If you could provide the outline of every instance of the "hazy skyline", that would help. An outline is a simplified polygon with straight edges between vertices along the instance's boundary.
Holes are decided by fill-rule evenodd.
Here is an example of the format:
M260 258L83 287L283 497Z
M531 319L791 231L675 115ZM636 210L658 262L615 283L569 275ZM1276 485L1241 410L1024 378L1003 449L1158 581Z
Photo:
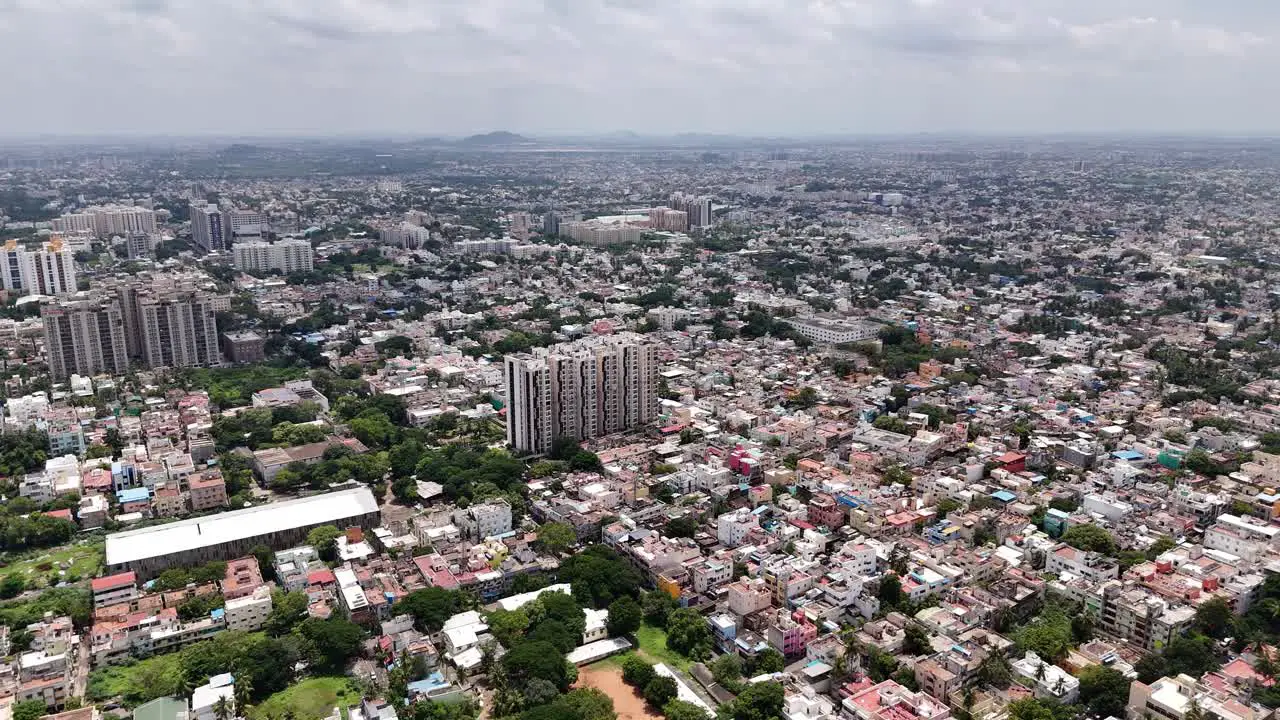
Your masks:
M0 134L468 134L500 129L533 134L597 133L625 129L645 133L702 132L749 134L1088 132L1254 133L1275 131L1280 104L1267 80L1280 68L1280 7L1265 0L1237 0L1211 4L1195 0L687 0L225 0L0 0L0 61L6 69Z

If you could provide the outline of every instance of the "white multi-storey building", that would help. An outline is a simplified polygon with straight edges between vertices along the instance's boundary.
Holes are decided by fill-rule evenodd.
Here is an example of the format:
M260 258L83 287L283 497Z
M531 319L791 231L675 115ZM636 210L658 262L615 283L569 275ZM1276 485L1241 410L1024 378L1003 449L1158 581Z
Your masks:
M286 239L271 243L255 240L237 243L232 246L235 268L244 271L261 271L278 270L286 274L310 271L314 268L314 253L310 242L304 239Z
M260 629L265 625L273 607L270 586L262 585L255 590L252 594L226 601L224 609L224 617L228 630L254 631Z
M512 517L511 506L506 500L496 499L488 502L458 511L453 518L454 525L462 529L467 536L478 538L486 538L506 534L512 530Z
M531 354L512 355L506 358L505 384L508 403L508 441L517 451L542 455L549 451L553 442L558 438L589 439L623 431L653 420L657 413L657 360L655 346L638 334L626 333L607 337L596 337L540 349Z
M29 250L19 246L13 241L9 241L0 252L0 281L5 289L24 295L38 294L45 295L63 295L77 292L77 277L72 250L64 245L60 238L55 237L38 250Z
M384 243L407 249L418 249L431 240L431 233L429 229L406 221L394 226L379 228L379 240Z

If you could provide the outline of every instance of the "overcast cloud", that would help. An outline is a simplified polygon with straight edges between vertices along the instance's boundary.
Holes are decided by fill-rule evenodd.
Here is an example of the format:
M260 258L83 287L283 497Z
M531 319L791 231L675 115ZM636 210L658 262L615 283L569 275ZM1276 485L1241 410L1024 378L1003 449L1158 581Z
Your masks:
M465 134L501 129L538 134L614 131L790 134L918 132L1266 132L1280 129L1280 3L1273 0L614 0L0 0L0 134L55 133L280 134L394 133Z

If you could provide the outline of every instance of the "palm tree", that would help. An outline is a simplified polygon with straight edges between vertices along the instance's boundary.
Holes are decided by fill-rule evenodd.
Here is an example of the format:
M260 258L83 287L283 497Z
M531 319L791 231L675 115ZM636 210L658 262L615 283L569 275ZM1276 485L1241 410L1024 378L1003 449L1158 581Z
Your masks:
M231 720L233 712L230 701L225 697L219 697L213 706L213 712L216 720Z
M248 674L243 672L239 672L235 674L236 681L234 687L233 697L237 714L241 717L247 716L247 713L253 693L253 688L252 683Z

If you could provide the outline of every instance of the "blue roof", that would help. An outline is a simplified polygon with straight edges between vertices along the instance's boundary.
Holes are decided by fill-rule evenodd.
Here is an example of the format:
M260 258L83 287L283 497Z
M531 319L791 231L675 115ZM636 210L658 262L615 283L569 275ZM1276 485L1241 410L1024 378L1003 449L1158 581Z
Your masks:
M150 499L150 490L144 487L121 490L117 494L117 498L120 503L124 503L146 501Z
M1117 451L1112 453L1113 457L1123 460L1137 460L1143 458L1143 454L1133 450L1124 450L1122 451Z
M1006 490L1002 490L991 493L991 497L1003 502L1011 502L1016 499L1016 495Z
M225 614L225 610L222 608L216 608L210 611L211 617L216 620L221 619Z

